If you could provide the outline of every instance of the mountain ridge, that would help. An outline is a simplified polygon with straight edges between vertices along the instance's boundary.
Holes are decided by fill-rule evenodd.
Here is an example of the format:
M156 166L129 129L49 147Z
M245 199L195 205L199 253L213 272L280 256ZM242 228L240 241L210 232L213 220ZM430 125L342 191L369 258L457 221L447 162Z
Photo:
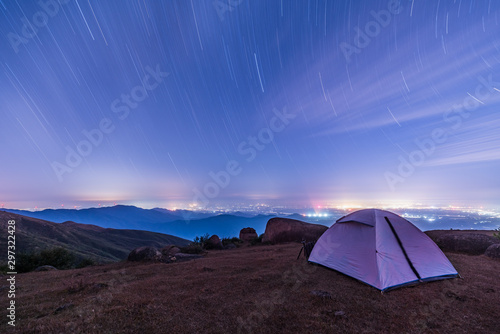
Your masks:
M6 231L9 220L15 220L16 253L28 253L56 247L63 247L81 258L91 258L98 262L108 262L124 260L132 249L143 246L152 246L160 248L168 244L175 244L179 246L187 245L190 241L179 237L156 232L128 229L105 228L93 225L82 224L71 221L60 223L20 215L10 212L0 211L0 227ZM7 238L1 238L0 245L1 249L7 249Z
M133 206L117 205L116 206L84 209L47 209L40 211L34 211L3 209L7 211L30 217L52 221L56 223L63 223L67 221L89 225L99 226L104 228L133 229L168 234L191 240L198 236L209 234L216 234L220 237L238 237L241 229L247 227L252 227L260 234L264 233L267 222L270 218L279 217L297 219L312 223L311 219L296 213L283 215L257 213L253 214L239 211L231 212L218 212L214 213L183 210L171 210L159 208L144 209ZM333 220L313 221L328 226L333 225Z

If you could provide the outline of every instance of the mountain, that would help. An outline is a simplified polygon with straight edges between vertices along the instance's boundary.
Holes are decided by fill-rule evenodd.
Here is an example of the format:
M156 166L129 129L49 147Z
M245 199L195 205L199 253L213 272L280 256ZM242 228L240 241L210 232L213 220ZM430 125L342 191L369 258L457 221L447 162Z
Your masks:
M15 220L16 253L23 253L56 247L62 247L74 253L80 257L89 257L99 262L119 261L125 259L132 249L142 246L149 246L162 247L168 244L175 244L180 246L187 245L189 241L175 236L139 230L125 230L105 228L94 225L83 224L72 222L56 223L44 220L23 216L10 212L0 211L0 227L3 231L7 231L8 220ZM1 237L0 242L0 249L7 249L7 237Z
M58 223L69 221L74 221L79 223L95 225L107 228L147 230L154 231L155 224L183 219L182 214L176 215L170 210L161 211L154 209L144 209L133 206L119 205L110 207L93 208L85 209L48 209L41 211L35 211L15 210L5 209L4 211L15 213L29 217L47 220Z
M270 218L277 217L274 215L259 215L252 217L244 217L226 214L223 214L215 216L201 219L187 221L183 220L179 220L163 224L156 225L156 227L159 232L177 235L184 238L192 240L195 236L200 236L206 234L216 234L220 237L239 237L239 233L242 228L251 227L255 229L258 234L264 233L267 222Z
M230 214L222 214L184 210L171 210L159 208L149 209L144 209L133 206L117 205L112 207L107 207L83 209L48 209L41 211L31 211L4 209L4 211L10 212L33 218L42 219L58 223L62 223L66 221L73 221L81 224L94 225L106 228L143 230L174 235L191 240L195 237L207 234L216 234L222 237L238 237L241 229L245 227L253 227L259 234L264 233L267 221L277 215L259 215L253 216L249 213L237 211ZM330 226L334 222L311 217L305 217L296 213L289 215L281 215L279 216Z
M170 210L162 208L155 208L152 210L154 210L174 216L179 218L183 220L188 220L208 218L209 217L214 216L214 214L212 213L205 212L201 212L186 210L180 210L182 209L174 210ZM175 220L177 219L172 219Z

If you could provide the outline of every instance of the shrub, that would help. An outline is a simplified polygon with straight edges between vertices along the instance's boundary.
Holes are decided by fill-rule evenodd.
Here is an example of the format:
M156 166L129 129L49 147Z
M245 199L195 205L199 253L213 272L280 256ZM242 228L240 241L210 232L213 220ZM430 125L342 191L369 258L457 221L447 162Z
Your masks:
M236 244L234 245L238 246L243 243L243 241L236 237L231 238L227 237L221 240L223 246L226 246L230 244Z
M264 235L265 234L263 234L259 235L259 236L255 238L250 241L250 245L257 245L262 244L262 239Z
M83 258L76 266L76 268L84 268L84 267L96 265L96 262L93 260L89 258Z
M500 239L500 227L494 230L498 232L496 233L494 233L493 236L499 239Z
M203 247L210 237L210 236L207 232L205 235L201 236L196 236L193 241L193 244L197 245L201 245L199 246Z
M4 265L0 265L0 274L7 274L5 273L12 271L10 270L9 269L9 268L7 264L2 264Z
M183 247L180 248L180 249L182 253L193 254L200 254L204 252L203 248L200 244L194 243L192 243L187 246Z
M96 264L90 259L84 258L80 259L75 256L75 254L61 247L46 249L37 253L33 252L29 253L21 253L17 254L16 268L18 272L28 272L33 270L40 266L47 265L60 269L82 268L86 266Z

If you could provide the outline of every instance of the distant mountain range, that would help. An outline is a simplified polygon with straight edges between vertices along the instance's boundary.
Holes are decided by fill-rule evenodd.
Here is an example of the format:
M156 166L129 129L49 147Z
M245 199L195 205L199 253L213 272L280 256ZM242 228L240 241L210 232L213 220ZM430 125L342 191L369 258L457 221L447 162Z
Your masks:
M161 248L169 244L175 244L180 246L187 245L190 241L175 236L145 231L124 229L124 230L99 227L95 225L80 224L70 221L62 223L56 223L45 220L23 216L10 212L0 211L0 227L2 231L7 231L8 220L15 220L16 253L24 253L56 247L62 247L82 258L91 258L99 262L119 261L125 259L132 249L142 246L152 246ZM1 237L0 242L0 249L7 249L7 237Z
M247 213L239 212L228 214L217 214L184 210L170 210L158 208L152 209L144 209L133 206L117 205L118 206L83 209L48 209L40 211L30 211L5 209L4 211L10 212L34 218L43 219L59 223L67 221L72 221L83 224L88 224L106 228L143 230L168 234L191 240L195 237L207 234L216 234L220 237L238 237L241 229L245 227L253 227L259 234L264 233L267 222L270 218L276 217L276 215L259 215L253 216ZM284 217L308 221L308 219L298 214L292 214ZM322 223L329 226L334 222L326 220L314 223Z
M242 228L251 227L255 229L258 234L264 233L266 225L269 219L277 216L273 215L259 215L252 217L243 217L230 214L223 214L215 216L188 221L182 220L178 220L157 226L158 232L167 233L184 237L192 240L195 236L199 236L207 234L216 234L220 237L239 237L239 233Z
M3 209L6 211L30 217L61 223L68 221L99 226L106 228L139 230L163 233L191 240L198 236L209 234L216 234L220 237L238 237L241 229L245 227L253 227L259 234L264 233L266 224L269 219L278 216L274 214L258 215L247 212L216 213L185 210L170 210L161 208L145 209L133 206L117 205L116 206L84 209L48 209L40 211L31 211ZM406 213L412 215L408 219L423 231L437 229L496 229L500 224L500 218L483 216L476 213L467 213L441 209L397 209L393 212L402 215ZM330 210L328 218L322 218L306 216L299 214L279 215L279 217L290 218L323 225L330 227L339 218L348 212Z
M133 206L118 205L110 207L79 209L48 209L40 211L13 210L5 209L5 211L19 214L34 218L44 219L58 223L68 221L72 221L84 224L91 224L106 228L127 229L150 230L149 227L161 223L184 219L185 214L181 212L177 215L173 211L162 209L144 209Z

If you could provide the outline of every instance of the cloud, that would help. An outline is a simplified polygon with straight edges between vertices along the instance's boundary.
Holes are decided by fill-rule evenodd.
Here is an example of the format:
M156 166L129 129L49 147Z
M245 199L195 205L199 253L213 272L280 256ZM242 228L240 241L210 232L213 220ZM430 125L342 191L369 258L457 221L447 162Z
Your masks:
M493 119L496 115L489 115L478 120L471 120L472 124L452 137L446 142L439 147L439 155L427 162L425 166L441 166L470 163L485 162L500 160L500 133L498 130L500 126L500 119Z
M302 79L290 81L287 90L303 95L302 106L307 113L311 124L303 125L316 127L315 136L345 133L355 131L366 131L392 125L415 126L414 121L429 120L438 117L441 121L443 113L456 105L461 105L480 83L478 77L493 74L493 81L500 81L495 75L496 54L499 46L491 42L491 31L483 32L483 22L468 26L467 31L462 30L458 33L444 36L442 43L440 39L424 44L434 32L434 26L431 22L423 29L413 32L404 31L408 36L404 45L398 45L398 52L376 53L366 61L346 66L334 57L330 59L321 59L308 68ZM500 102L500 93L487 101L487 105L494 105ZM493 19L487 19L484 24L487 28L496 25ZM395 115L393 119L387 108ZM306 82L310 89L304 89ZM369 53L369 49L362 51ZM444 50L441 44L445 43ZM407 57L413 54L412 59Z

